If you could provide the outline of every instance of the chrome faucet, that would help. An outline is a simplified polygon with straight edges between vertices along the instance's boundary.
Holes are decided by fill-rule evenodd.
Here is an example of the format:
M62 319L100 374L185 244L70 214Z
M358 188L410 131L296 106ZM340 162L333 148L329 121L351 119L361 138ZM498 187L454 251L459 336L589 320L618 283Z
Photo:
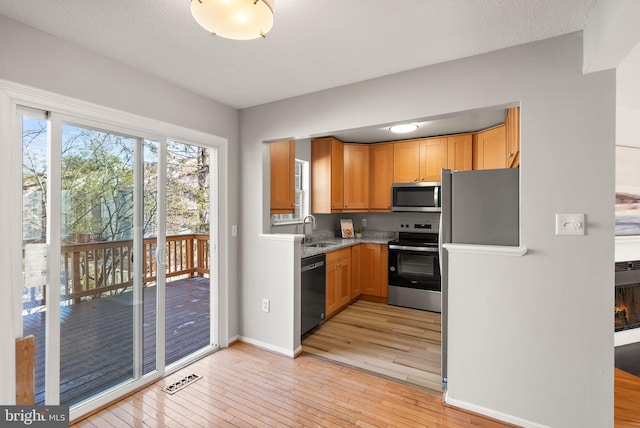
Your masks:
M311 241L311 235L316 227L316 220L314 216L312 215L307 215L303 220L302 222L303 230L304 237L303 242L306 243ZM312 231L310 235L308 237L306 231L306 227L307 219L311 218Z

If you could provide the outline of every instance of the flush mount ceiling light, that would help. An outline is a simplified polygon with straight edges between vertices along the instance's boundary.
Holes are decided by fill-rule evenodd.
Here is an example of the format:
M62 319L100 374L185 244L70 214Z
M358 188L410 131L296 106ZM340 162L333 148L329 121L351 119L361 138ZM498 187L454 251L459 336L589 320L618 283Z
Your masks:
M273 26L274 16L274 0L191 0L191 13L197 23L211 33L225 38L237 40L248 40L266 36Z
M418 129L418 125L416 124L398 124L400 125L396 125L389 127L389 130L394 133L408 133L414 131Z

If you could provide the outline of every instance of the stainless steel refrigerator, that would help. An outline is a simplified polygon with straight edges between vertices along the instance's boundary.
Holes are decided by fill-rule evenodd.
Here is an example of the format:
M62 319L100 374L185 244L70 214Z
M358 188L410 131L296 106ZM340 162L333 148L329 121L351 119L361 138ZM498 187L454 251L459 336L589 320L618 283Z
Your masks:
M447 329L449 316L448 311L448 255L441 245L448 243L487 245L519 246L519 169L504 169L461 171L452 171L443 169L441 180L441 203L442 207L440 223L440 255L442 286L442 370L443 387L447 388Z

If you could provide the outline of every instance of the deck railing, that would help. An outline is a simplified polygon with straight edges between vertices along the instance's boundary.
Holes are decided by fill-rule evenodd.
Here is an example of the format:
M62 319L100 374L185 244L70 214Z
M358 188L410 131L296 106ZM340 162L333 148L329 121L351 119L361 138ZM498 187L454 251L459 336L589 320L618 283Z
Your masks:
M134 274L132 258L133 240L116 241L72 244L62 246L62 299L79 303L83 297L91 296L96 297L103 293L114 292L131 287ZM165 270L167 278L179 276L189 277L209 275L209 235L189 234L168 236L166 242ZM146 238L144 242L144 285L156 281L158 268L156 238Z

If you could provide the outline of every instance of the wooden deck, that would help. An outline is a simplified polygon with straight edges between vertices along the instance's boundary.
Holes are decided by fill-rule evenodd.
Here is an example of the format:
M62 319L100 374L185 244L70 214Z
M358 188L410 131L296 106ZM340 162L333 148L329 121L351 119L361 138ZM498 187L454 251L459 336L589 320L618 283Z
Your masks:
M133 304L131 291L119 294L61 307L61 402L70 405L77 403L91 395L116 385L132 377L133 329ZM209 278L196 277L176 280L166 285L166 363L171 364L210 343ZM44 374L45 312L41 312L23 317L25 335L34 335L36 344L36 373L35 380L36 404L44 404ZM146 374L155 369L156 317L156 287L145 287L144 292L144 370Z

